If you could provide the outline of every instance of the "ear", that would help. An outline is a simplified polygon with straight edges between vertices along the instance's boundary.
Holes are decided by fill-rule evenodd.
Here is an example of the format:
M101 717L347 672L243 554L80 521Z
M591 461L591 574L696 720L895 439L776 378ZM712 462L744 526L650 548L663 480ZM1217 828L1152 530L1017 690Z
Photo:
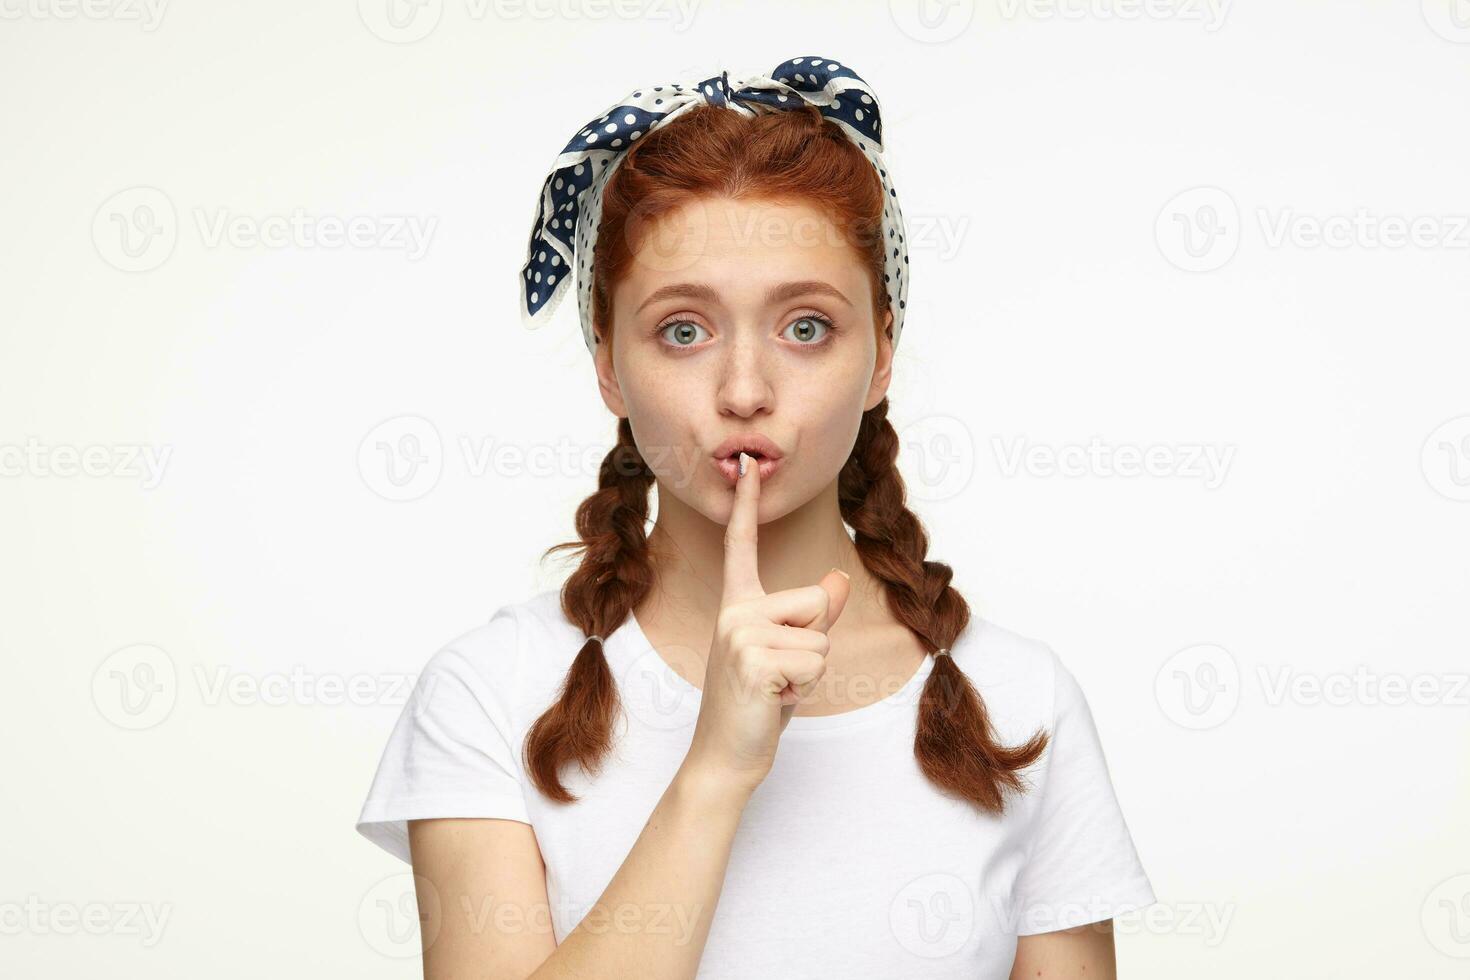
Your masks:
M594 346L594 365L602 399L612 414L621 419L628 415L617 377L612 362L612 345L608 331L595 324L594 333L598 341Z
M877 350L872 381L864 403L864 411L869 410L877 405L885 397L891 381L893 356L894 352L891 334L893 319L892 309L887 309L883 329L877 336Z

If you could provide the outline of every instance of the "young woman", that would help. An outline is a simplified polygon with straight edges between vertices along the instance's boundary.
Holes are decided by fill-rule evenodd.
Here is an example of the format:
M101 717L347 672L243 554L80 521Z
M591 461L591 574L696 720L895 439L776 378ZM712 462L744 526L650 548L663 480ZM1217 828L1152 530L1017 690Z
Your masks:
M391 737L357 827L415 869L427 976L682 978L1113 978L1112 916L1155 901L1114 794L1086 698L1048 645L972 617L947 565L927 558L927 534L906 505L886 395L906 302L907 256L898 199L882 159L878 102L862 79L841 63L801 57L736 85L725 77L639 90L578 132L545 182L522 281L528 318L548 315L576 276L585 337L619 437L575 520L581 561L563 587L506 605L433 656ZM658 485L657 521L647 527L652 486Z

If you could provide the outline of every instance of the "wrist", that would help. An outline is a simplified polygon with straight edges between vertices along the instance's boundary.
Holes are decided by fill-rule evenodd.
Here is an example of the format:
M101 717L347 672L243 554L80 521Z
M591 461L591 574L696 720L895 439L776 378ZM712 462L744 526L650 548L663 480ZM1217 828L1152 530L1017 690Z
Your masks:
M696 805L701 806L742 811L759 783L752 785L727 773L714 771L686 758L673 779L673 785L681 796Z

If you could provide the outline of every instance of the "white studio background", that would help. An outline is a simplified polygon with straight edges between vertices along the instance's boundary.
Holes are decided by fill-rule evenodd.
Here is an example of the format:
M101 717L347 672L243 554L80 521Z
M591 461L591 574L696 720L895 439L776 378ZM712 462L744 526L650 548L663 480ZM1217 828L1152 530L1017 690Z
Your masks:
M1470 125L1470 8L1461 0L956 0L948 3L398 0L306 4L144 0L0 0L0 552L4 833L0 841L0 973L17 977L417 977L409 877L351 827L408 684L439 645L566 573L540 551L572 535L571 517L614 435L568 300L549 329L522 330L513 292L542 177L573 130L634 88L728 69L733 79L809 54L850 63L883 98L890 162L911 228L913 289L892 399L914 503L978 615L1053 644L1089 693L1119 795L1160 903L1116 925L1124 977L1451 978L1470 970L1470 689L1466 688L1470 526Z

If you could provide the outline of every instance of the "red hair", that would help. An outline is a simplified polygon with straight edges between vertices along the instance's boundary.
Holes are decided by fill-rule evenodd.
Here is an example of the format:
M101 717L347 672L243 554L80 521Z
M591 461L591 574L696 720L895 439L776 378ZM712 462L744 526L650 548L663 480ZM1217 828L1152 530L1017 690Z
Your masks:
M611 334L611 291L630 264L641 226L699 198L717 197L798 200L820 209L846 235L872 276L875 322L882 324L889 304L884 286L883 187L870 162L842 131L810 104L751 117L720 106L699 105L645 136L628 151L605 186L592 289L594 316L604 343ZM934 650L953 647L971 617L968 605L951 583L952 567L927 558L928 537L919 519L905 506L906 490L896 465L899 444L885 398L862 417L854 447L838 478L839 507L866 570L883 584L891 612ZM560 590L563 613L587 635L609 636L651 592L656 578L646 534L652 473L636 446L628 418L619 419L617 442L601 464L598 489L578 506L574 523L580 540L553 545L543 557L567 548L581 553L580 563ZM978 691L952 657L938 657L923 685L913 752L922 771L935 786L997 816L1005 811L1005 794L1025 791L1019 772L1037 760L1050 740L1040 729L1023 746L1001 746ZM577 653L556 700L529 729L524 748L525 769L542 794L560 803L575 802L558 775L563 765L574 762L595 773L612 744L613 721L621 705L616 685L599 641L588 638Z

